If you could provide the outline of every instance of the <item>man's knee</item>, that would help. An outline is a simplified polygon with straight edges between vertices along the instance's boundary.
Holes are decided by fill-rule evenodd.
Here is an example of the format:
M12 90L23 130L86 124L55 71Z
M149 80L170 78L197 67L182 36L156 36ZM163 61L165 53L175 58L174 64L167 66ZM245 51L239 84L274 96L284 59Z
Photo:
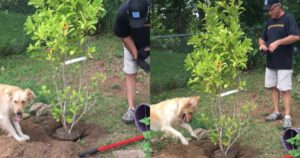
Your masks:
M272 86L274 87L265 87L265 89L270 90L278 90L276 86Z
M126 74L126 77L129 78L135 78L137 75L137 73L132 73L134 74Z
M289 90L285 90L287 91L282 91L283 94L291 94L291 91Z

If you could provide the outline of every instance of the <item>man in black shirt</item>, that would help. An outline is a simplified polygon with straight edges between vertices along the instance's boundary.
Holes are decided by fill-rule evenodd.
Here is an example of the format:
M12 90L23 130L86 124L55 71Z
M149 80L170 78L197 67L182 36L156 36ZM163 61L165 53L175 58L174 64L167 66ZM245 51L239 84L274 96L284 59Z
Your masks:
M129 107L126 113L123 117L124 122L129 123L134 121L133 116L135 111L134 102L134 98L136 83L136 78L138 67L142 68L147 74L150 70L150 65L144 60L149 56L150 52L150 31L149 10L150 0L126 0L120 7L117 14L115 22L114 31L117 36L121 38L124 45L124 65L123 70L126 74L126 90L128 103Z
M285 109L285 116L283 122L283 129L290 128L292 125L290 114L291 92L290 92L292 85L292 72L293 50L294 46L293 45L296 41L300 40L300 35L297 24L294 17L291 14L285 13L279 0L265 0L263 9L267 11L270 18L267 20L261 36L258 41L259 45L259 50L267 54L267 61L265 77L265 88L272 88L272 94L274 106L274 112L267 117L265 121L272 121L283 118L279 110L279 104L280 92L282 92L283 97L283 101Z

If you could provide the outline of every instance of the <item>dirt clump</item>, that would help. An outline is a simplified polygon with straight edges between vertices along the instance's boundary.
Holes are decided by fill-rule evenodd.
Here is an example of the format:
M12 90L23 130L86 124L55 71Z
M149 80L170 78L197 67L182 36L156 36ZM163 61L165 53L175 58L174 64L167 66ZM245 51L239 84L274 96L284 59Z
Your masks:
M30 140L26 142L19 142L12 138L7 136L7 133L1 131L0 138L0 157L3 158L71 158L78 157L79 152L84 151L88 149L97 145L97 141L102 138L104 139L107 135L107 131L99 125L91 124L79 123L74 130L81 131L84 143L80 143L75 141L64 141L57 139L52 136L55 130L62 126L54 120L51 116L45 116L47 117L39 118L31 117L31 118L21 121L21 126L24 133L30 136ZM93 155L92 157L97 157L97 155Z
M222 154L218 148L218 146L214 145L208 140L198 140L200 141L195 141L191 142L188 146L180 144L175 144L169 145L165 148L156 153L153 153L152 158L224 158ZM244 147L237 145L236 146L232 146L228 153L229 158L256 158L258 153L255 149L247 147Z

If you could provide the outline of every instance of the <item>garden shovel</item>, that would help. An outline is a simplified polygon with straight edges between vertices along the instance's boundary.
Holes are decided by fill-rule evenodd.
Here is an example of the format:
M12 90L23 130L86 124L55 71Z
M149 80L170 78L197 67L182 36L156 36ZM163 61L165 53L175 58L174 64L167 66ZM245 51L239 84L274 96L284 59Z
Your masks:
M100 151L101 152L117 147L129 144L130 143L142 140L143 138L144 140L144 136L143 135L139 135L141 136L138 136L131 138L118 142L108 145L97 147L98 148L93 148L89 150L82 152L79 154L79 157L82 158L88 155L93 154L94 154Z

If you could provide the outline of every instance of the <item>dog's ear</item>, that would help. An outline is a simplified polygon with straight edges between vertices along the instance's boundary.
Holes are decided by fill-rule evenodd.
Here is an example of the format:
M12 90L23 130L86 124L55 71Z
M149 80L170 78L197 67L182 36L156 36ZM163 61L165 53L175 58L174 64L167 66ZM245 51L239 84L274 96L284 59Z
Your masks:
M29 100L33 100L33 99L37 98L34 92L31 90L27 88L26 90L25 88L25 93L26 93Z
M8 94L8 96L11 101L13 97L13 91L6 91L4 92L7 96Z
M197 105L199 101L200 97L201 96L193 96L195 97L190 97L189 102L188 104L190 108L195 108Z

